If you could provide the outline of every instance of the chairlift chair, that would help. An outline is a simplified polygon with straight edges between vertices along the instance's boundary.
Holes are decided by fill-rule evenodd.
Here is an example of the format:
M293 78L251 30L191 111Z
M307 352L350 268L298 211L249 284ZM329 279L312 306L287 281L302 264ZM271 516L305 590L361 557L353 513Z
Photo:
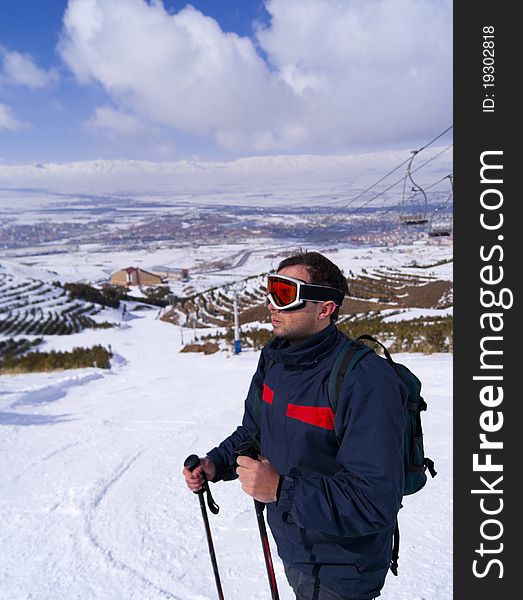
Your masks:
M451 191L445 202L434 210L429 226L429 236L433 237L442 236L450 236L453 230L453 216L452 211L448 209L452 207L453 199L453 180L452 175L448 175L451 187Z
M425 191L412 179L411 166L414 158L419 151L414 149L406 170L403 187L403 195L400 207L400 223L403 225L421 225L428 222L427 215L427 197ZM407 182L411 184L411 188L407 193Z

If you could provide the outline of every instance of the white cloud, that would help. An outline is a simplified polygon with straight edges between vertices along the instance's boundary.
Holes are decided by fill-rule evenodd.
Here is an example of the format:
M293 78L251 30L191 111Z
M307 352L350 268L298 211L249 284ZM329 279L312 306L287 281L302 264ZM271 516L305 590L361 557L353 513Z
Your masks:
M5 130L14 131L26 128L28 125L18 120L15 116L13 112L10 107L4 104L0 104L0 131Z
M125 152L129 144L138 145L148 156L163 159L173 159L176 155L174 144L166 138L164 129L156 125L127 112L108 105L105 105L97 108L89 120L84 123L85 129L92 133L102 133L105 149L109 147L118 152Z
M270 26L257 32L259 40L276 72L306 100L308 130L312 140L318 140L335 145L345 140L376 141L410 136L417 133L439 133L438 128L446 128L452 118L452 52L451 3L444 0L268 0L266 7L271 16Z
M329 150L434 134L449 126L452 116L452 36L450 0L268 0L266 7L272 18L268 26L257 31L257 42L269 60L265 62L250 39L223 32L217 22L189 6L172 16L159 0L149 3L142 0L69 0L60 45L61 56L81 83L99 82L119 109L118 114L99 108L90 123L124 132L140 127L139 122L152 123L187 133L212 137L222 146L237 151L303 150L318 147Z
M3 74L2 78L4 82L11 84L25 86L34 89L45 88L52 84L58 80L58 74L55 69L45 70L38 67L29 55L19 53L15 51L10 51L0 48L1 54L3 54L2 60L3 64Z
M103 106L97 108L92 116L86 124L87 129L97 129L109 132L113 132L125 136L136 136L147 132L148 128L145 123L134 115L118 111L109 106Z

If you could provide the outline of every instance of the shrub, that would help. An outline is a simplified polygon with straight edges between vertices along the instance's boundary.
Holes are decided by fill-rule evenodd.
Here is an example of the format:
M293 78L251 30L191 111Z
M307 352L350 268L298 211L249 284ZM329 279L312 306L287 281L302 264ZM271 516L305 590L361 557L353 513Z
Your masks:
M110 368L110 358L114 355L101 345L97 345L91 348L75 347L71 352L59 351L41 352L39 351L31 352L22 356L16 357L6 357L0 361L0 373L13 373L36 372L71 369L77 368L94 367L107 369Z
M70 299L79 299L104 306L108 306L114 308L119 308L120 300L128 298L126 289L119 286L106 287L100 290L89 285L80 283L67 283L62 287L69 292Z
M145 293L148 302L155 305L160 306L167 306L168 302L167 297L171 292L169 286L153 286L146 288Z
M201 352L206 355L216 353L219 349L218 344L211 342L207 342L203 344L192 343L186 345L182 348L181 352L187 353L190 352Z

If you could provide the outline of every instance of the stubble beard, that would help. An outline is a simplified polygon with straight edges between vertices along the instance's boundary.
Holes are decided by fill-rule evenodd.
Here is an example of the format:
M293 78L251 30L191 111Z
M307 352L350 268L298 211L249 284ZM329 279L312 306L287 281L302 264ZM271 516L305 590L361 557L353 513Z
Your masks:
M300 328L294 329L289 329L283 323L275 327L273 324L273 332L275 336L281 339L285 339L291 343L297 343L302 341L308 337L312 336L313 333ZM281 331L277 330L281 327Z

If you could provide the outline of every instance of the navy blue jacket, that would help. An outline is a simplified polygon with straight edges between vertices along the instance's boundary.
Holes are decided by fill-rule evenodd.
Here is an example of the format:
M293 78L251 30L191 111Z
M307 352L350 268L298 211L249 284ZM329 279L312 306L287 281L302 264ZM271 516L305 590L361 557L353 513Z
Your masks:
M379 595L390 564L392 540L404 484L403 439L406 388L386 361L374 353L368 353L344 379L335 415L330 407L327 391L329 375L345 335L331 324L326 329L298 344L290 346L286 340L276 338L264 347L246 399L242 426L207 455L217 466L216 480L233 478L234 449L240 442L259 438L261 452L284 478L278 502L267 504L267 518L281 558L303 572L316 577L341 595L350 599L367 600Z

